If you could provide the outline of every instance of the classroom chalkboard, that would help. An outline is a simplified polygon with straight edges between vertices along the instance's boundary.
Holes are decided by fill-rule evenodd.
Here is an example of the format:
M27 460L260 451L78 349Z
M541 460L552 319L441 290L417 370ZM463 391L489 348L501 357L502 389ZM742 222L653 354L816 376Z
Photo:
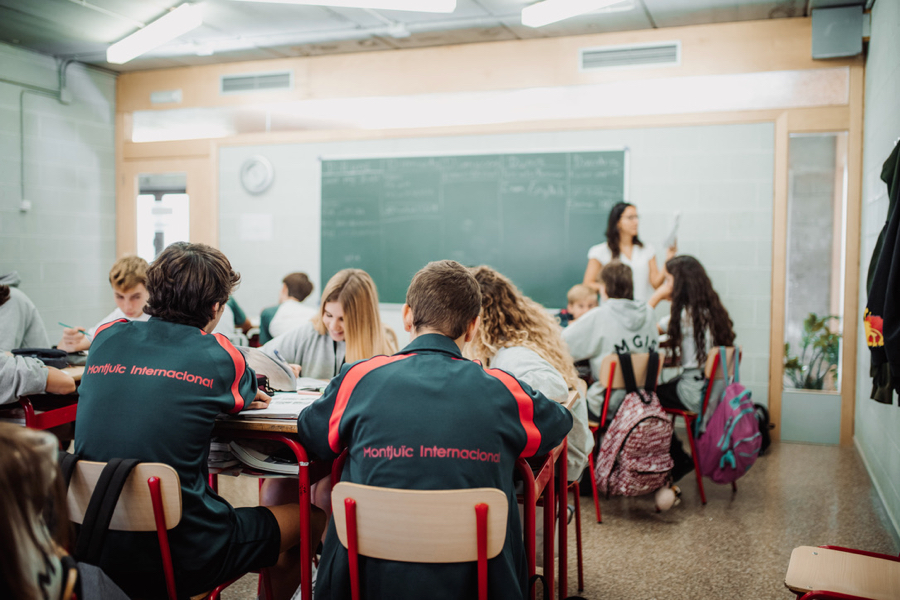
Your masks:
M322 284L339 270L352 267L366 270L377 284L381 303L402 303L412 275L430 260L452 259L469 266L488 264L510 278L524 293L547 307L565 307L567 288L582 281L588 248L605 240L606 221L611 207L626 197L626 150L586 152L520 153L323 160L321 167Z

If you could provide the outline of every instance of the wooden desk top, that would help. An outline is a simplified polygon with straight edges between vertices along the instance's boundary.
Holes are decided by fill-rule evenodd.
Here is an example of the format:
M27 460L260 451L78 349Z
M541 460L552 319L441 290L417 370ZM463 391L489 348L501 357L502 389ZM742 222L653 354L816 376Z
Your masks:
M245 431L258 431L297 434L297 423L296 419L269 419L229 418L221 418L216 420L214 431L213 433L220 432Z
M900 562L887 560L829 549L803 546L793 550L785 581L785 586L797 593L805 593L812 590L822 590L877 600L895 600L900 597Z

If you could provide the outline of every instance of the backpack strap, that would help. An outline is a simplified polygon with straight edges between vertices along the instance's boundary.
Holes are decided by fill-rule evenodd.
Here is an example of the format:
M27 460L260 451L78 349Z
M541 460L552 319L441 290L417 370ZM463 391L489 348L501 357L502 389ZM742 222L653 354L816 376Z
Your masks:
M67 490L76 466L80 459L79 455L70 453L62 450L58 452L58 463L65 487Z
M625 383L626 393L637 393L644 404L650 404L651 401L648 395L645 396L644 389L638 388L631 359L631 354L627 353L617 353L621 370Z
M122 489L131 471L140 462L136 459L120 459L116 458L109 461L102 471L89 502L78 538L74 555L80 561L99 566L100 559L109 525Z
M659 354L652 350L649 354L649 358L645 380L644 389L648 391L655 392L657 387L657 381L659 370Z

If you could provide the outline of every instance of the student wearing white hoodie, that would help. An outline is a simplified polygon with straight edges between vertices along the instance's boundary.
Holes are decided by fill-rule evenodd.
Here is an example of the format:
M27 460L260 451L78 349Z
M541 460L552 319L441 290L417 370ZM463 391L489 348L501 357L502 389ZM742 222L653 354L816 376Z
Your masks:
M563 329L562 335L574 360L589 359L592 373L598 379L602 360L608 355L614 353L646 353L657 349L659 336L653 312L648 303L633 301L633 283L631 267L617 261L612 261L604 267L601 273L601 305L589 311ZM597 381L588 389L588 409L592 420L599 421L605 395L604 382ZM615 390L610 398L607 420L611 420L625 396L625 390Z

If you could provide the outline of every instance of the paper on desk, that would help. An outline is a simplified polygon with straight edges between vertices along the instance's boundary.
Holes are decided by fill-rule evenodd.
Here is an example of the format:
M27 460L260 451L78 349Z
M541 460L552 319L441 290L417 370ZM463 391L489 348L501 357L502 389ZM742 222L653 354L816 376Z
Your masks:
M298 377L296 381L296 389L299 391L310 391L323 392L329 383L330 381L308 377Z
M677 235L679 227L681 211L676 211L673 218L672 225L670 231L668 235L663 242L663 248L668 249L676 245L677 239Z
M301 395L297 393L287 392L276 392L269 404L265 409L255 410L245 410L236 415L239 418L249 418L294 419L308 406L321 396L318 394L305 394Z

